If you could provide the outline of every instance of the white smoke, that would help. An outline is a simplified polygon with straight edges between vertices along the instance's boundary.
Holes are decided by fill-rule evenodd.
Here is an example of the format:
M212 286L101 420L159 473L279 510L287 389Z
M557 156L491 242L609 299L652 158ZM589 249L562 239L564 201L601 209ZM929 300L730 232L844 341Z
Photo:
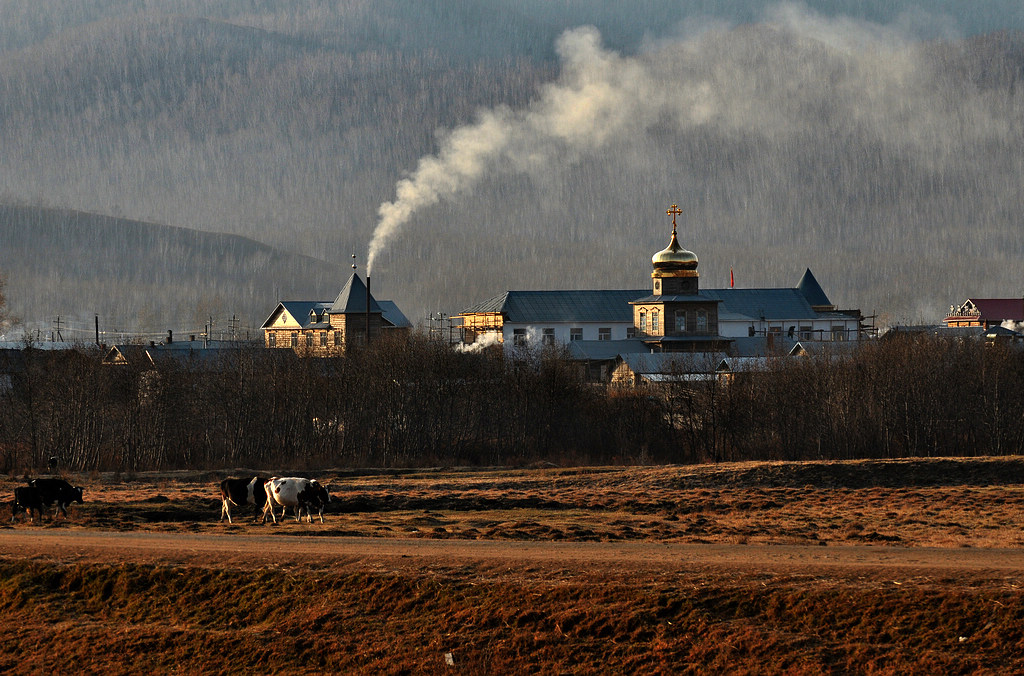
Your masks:
M501 344L500 335L495 332L487 332L479 335L473 343L465 344L458 344L455 348L457 352L466 353L474 353L482 351L487 348L492 346Z
M1024 321L1020 322L1016 322L1010 319L1007 319L1001 322L1001 327L1012 331L1024 333Z
M650 92L655 90L648 70L636 59L623 58L602 49L599 32L591 26L568 31L559 38L557 49L563 61L563 72L558 81L545 87L539 99L525 111L514 111L506 107L480 112L476 123L456 130L447 137L439 154L422 158L414 172L396 185L396 199L378 207L379 220L369 247L367 269L368 276L378 254L417 210L471 187L499 163L512 170L529 172L547 167L553 158L598 149L613 138L620 138L632 128L648 126L664 108L650 98Z
M492 171L524 172L532 176L557 170L581 157L609 149L622 160L637 147L658 148L651 134L666 126L681 129L710 124L721 130L733 129L778 138L805 135L809 116L823 106L840 107L851 125L873 128L881 139L898 132L905 153L917 149L921 163L938 163L958 154L945 118L936 112L946 109L932 98L935 87L922 72L902 19L891 27L846 19L824 18L795 3L775 7L755 33L746 28L747 39L736 39L742 28L731 29L720 24L680 27L687 37L648 44L646 52L631 58L603 49L599 32L591 26L565 31L556 45L563 67L557 80L542 88L537 99L524 110L503 107L479 112L475 123L453 130L442 142L438 154L421 158L414 172L397 183L395 200L381 204L368 252L367 275L371 273L377 255L418 210L470 189ZM981 113L959 132L1000 137L1007 133L1007 121ZM824 90L829 94L807 106L807 93ZM912 135L905 124L906 119L915 119Z

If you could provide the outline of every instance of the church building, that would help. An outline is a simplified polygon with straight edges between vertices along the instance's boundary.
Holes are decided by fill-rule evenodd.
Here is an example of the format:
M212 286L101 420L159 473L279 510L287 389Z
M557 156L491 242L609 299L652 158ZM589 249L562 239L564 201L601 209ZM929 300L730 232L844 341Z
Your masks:
M800 342L859 341L871 332L859 310L839 310L829 299L809 269L793 288L707 289L700 288L697 255L679 245L676 218L682 211L675 204L666 212L673 218L669 246L653 255L650 289L594 290L508 291L460 312L465 342L497 342L518 346L567 344L577 353L604 354L682 352L719 353L748 356Z

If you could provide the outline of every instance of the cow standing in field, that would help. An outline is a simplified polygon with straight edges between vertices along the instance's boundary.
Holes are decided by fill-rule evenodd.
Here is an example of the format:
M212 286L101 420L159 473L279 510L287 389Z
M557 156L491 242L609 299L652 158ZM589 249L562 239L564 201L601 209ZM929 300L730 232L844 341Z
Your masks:
M309 522L312 523L312 510L317 509L322 524L325 505L331 501L329 491L315 480L297 477L275 478L266 481L265 488L267 499L263 514L263 523L265 523L268 509L275 524L277 520L274 510L274 505L282 505L282 519L288 507L294 507L297 521L301 521L302 510L306 511Z
M222 500L222 511L220 521L222 522L226 516L229 522L232 523L230 509L232 505L239 507L246 505L254 505L255 510L254 519L259 517L260 512L266 504L267 496L264 486L268 479L257 476L250 479L227 478L220 483L220 492Z
M48 507L55 504L54 519L59 511L67 519L67 508L73 502L84 503L83 496L83 488L74 486L62 479L49 479L42 478L31 480L28 485L36 490L42 503Z
M14 493L14 500L12 503L12 514L11 521L14 522L18 514L24 512L28 513L30 521L34 521L36 512L42 520L43 506L43 502L37 490L31 486L20 486L15 488Z

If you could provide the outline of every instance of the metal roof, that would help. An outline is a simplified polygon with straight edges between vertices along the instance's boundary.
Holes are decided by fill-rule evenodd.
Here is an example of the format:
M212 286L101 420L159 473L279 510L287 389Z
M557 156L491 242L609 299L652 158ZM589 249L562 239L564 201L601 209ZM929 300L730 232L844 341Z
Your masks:
M645 290L562 290L508 291L464 310L461 314L488 313L501 313L507 323L573 322L606 322L613 323L632 322L634 312L628 302L650 293Z
M332 313L343 314L366 313L366 286L354 272L334 301L281 301L261 327L264 329L271 328L274 319L282 309L290 314L296 321L301 329L330 328L330 321L323 315ZM370 312L381 314L385 322L394 327L411 328L412 324L393 301L386 300L378 301L370 294ZM322 320L314 322L313 310Z
M570 341L568 348L571 359L578 360L604 361L615 359L621 354L628 353L649 352L650 348L640 340L635 338L623 340L584 340Z
M272 321L277 315L279 310L283 309L296 320L300 328L304 329L317 327L317 325L328 326L329 322L314 322L311 313L314 309L320 316L332 306L331 302L317 301L281 301L276 309L264 323L261 328L269 328Z
M375 301L380 306L384 321L390 323L393 327L400 328L411 328L412 324L393 301L387 300Z
M806 298L811 305L816 306L831 306L833 305L808 267L803 275L797 286L797 288Z
M353 273L330 308L329 313L336 314L365 313L367 309L367 288L357 274ZM378 313L383 311L371 294L369 300L371 313Z
M1024 320L1024 299L1020 298L998 299L982 299L970 298L969 300L977 309L981 313L980 318L986 321L1002 321L1007 320L1020 321Z
M721 301L719 319L742 319L752 321L769 320L812 320L818 318L819 313L814 310L806 297L798 288L787 288L731 289L708 289L703 292Z
M730 354L735 357L759 357L771 354L788 354L799 341L784 334L771 336L771 347L769 347L769 336L763 335L733 338L730 347Z
M812 306L831 306L830 302L808 268L800 282L801 286L793 288L743 288L701 289L697 295L652 296L649 289L609 290L564 290L508 291L463 310L461 314L486 313L501 313L507 323L578 322L633 322L631 302L683 301L694 300L719 302L719 321L804 320L824 319L828 317L849 318L848 314L833 312L816 312Z
M714 371L726 355L720 352L702 353L680 353L662 352L660 353L629 353L621 354L620 358L632 372L639 374L664 373L709 373Z

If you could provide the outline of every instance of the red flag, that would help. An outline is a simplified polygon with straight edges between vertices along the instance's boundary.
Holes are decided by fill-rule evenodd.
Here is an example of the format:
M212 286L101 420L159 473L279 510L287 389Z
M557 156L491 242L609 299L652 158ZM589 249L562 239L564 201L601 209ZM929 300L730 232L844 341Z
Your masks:
M734 287L734 281L733 270L734 269L730 268L730 288Z

